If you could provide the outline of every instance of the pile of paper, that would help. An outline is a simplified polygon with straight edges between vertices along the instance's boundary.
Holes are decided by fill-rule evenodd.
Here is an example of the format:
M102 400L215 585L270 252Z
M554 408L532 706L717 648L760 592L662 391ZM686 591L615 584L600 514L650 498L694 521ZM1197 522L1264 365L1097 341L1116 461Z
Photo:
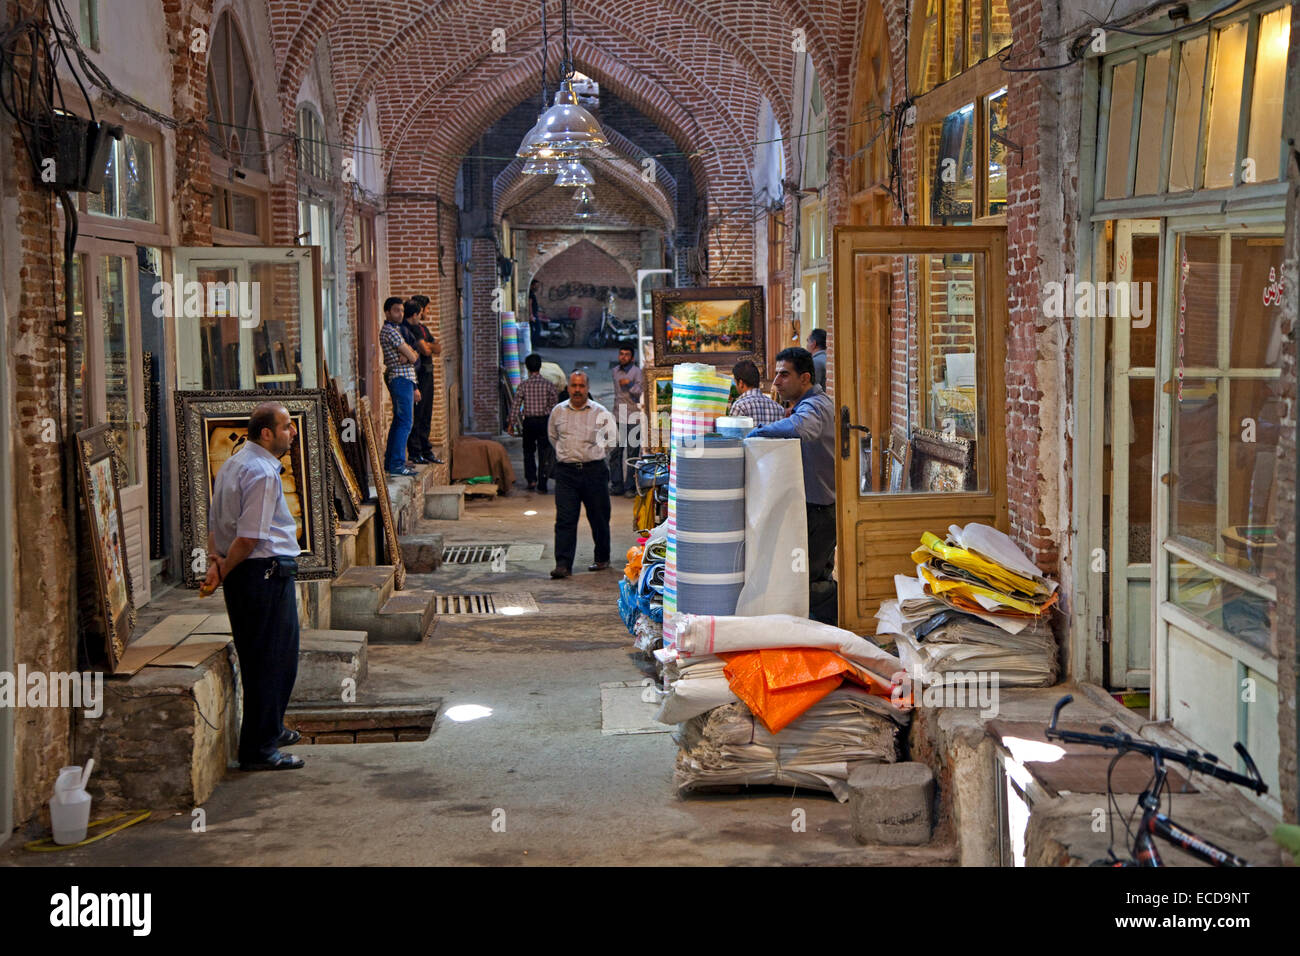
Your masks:
M1057 672L1057 645L1050 627L1049 612L1058 600L1057 583L1043 576L1007 535L987 525L973 523L963 528L951 526L946 542L927 532L912 557L917 563L917 577L895 576L896 599L884 602L877 614L877 635L894 637L899 655L913 679L935 684L969 679L972 672L995 673L1000 686L1046 686L1054 682Z
M778 734L769 733L741 702L719 706L686 722L680 730L674 780L681 792L706 787L746 785L802 786L832 792L841 803L848 799L847 779L856 762L895 762L899 755L899 733L908 716L890 705L889 701L846 685L821 700Z

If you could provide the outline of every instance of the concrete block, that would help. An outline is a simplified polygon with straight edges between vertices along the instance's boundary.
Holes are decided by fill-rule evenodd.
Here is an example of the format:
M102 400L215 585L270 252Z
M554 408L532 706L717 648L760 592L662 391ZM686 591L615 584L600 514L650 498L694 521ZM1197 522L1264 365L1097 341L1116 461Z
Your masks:
M391 597L394 585L394 567L387 565L359 566L350 569L329 583L331 594L330 623L335 629L368 630L368 622Z
M434 592L426 590L405 590L393 594L379 611L369 621L366 627L370 643L419 643L428 632L435 614Z
M930 767L913 761L889 764L860 763L852 770L848 779L853 835L861 844L920 845L928 842L931 834L934 779Z
M466 485L448 485L446 486L434 486L425 491L424 500L424 517L428 519L458 520L463 516Z
M365 631L353 630L322 630L304 629L300 636L298 675L290 701L333 701L341 699L344 679L351 678L358 687L364 681L367 670L367 635Z
M128 679L114 678L104 682L104 713L97 719L87 718L81 710L75 711L77 749L73 762L83 764L93 756L97 765L88 787L95 801L91 818L100 818L102 811L131 809L186 810L205 802L226 773L228 761L234 758L238 736L239 714L235 702L235 674L229 653L211 655L201 666L189 668L145 668Z
M382 743L395 742L395 736L396 732L391 730L367 730L365 731L356 731L356 743Z
M441 566L443 559L443 535L439 534L408 535L401 540L403 561L408 573L429 573L435 571Z

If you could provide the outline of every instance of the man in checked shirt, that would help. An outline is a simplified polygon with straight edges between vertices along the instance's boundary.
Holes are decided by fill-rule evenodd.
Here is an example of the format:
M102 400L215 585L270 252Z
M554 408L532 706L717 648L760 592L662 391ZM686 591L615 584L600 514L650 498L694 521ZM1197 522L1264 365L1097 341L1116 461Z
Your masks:
M730 416L742 416L751 418L757 427L779 421L785 417L786 412L780 405L762 393L759 387L760 379L757 366L751 360L742 360L733 367L733 376L739 396L730 408Z
M524 466L528 490L536 489L544 495L547 491L548 454L550 446L547 435L547 425L550 413L559 400L555 386L541 375L542 359L538 353L531 353L525 359L525 367L529 374L516 391L508 420L512 431L518 431L522 427Z

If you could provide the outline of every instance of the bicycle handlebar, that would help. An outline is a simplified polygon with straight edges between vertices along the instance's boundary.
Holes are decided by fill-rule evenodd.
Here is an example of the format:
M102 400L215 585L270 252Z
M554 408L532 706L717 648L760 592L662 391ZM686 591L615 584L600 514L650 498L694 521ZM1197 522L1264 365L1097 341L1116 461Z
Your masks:
M1141 753L1154 759L1165 760L1181 764L1192 771L1211 776L1252 790L1261 795L1267 792L1268 788L1244 745L1238 741L1233 745L1252 775L1248 777L1223 768L1212 755L1168 748L1112 729L1109 734L1094 734L1057 729L1058 718L1064 707L1073 701L1073 695L1066 694L1054 706L1050 724L1045 733L1046 738L1100 747L1125 752Z

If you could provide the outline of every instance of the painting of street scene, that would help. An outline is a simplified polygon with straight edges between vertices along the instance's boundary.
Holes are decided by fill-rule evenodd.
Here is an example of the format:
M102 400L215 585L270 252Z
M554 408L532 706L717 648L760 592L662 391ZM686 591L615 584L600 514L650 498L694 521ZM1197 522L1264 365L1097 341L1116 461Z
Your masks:
M758 287L727 287L665 290L656 290L653 295L654 311L655 366L663 366L688 361L703 361L719 366L729 366L742 358L753 358L762 354L763 310L762 290Z

